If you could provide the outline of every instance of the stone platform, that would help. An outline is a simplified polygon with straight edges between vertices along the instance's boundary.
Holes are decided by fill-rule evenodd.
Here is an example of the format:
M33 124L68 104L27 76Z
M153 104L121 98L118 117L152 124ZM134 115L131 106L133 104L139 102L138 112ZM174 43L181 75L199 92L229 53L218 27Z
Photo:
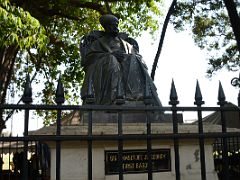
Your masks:
M61 143L61 180L87 180L88 164L88 156L87 141L65 141ZM180 164L181 180L200 180L200 164L199 139L184 139L179 141ZM118 150L118 143L114 141L93 141L93 148L92 153L93 157L93 180L118 180L118 175L106 173L106 152ZM175 180L175 165L173 139L163 140L152 140L152 150L169 150L170 154L169 161L170 159L170 168L164 172L153 172L153 179L160 179ZM206 139L205 142L206 170L207 179L218 180L217 175L214 169L212 144L214 140L212 139ZM93 135L116 135L118 128L116 123L93 123ZM141 135L146 134L146 123L123 123L123 134L139 134ZM62 126L61 135L88 135L88 125L79 125L77 126ZM124 151L145 150L147 149L146 141L136 139L134 140L124 141L123 146ZM171 123L152 123L152 134L168 134L173 132ZM55 161L56 155L55 142L46 142L49 146L51 150L51 180L55 180ZM147 180L147 172L138 172L136 173L132 173L124 174L124 180ZM188 124L179 124L179 133L198 133L198 128L196 125ZM56 126L49 126L29 134L50 135L54 135L56 131ZM204 132L221 132L221 126L217 125L206 125L204 128ZM230 129L227 131L239 131L239 129ZM132 167L129 165L125 165L125 167ZM140 166L135 163L133 166Z
M89 119L89 112L85 112L77 111L76 110L63 117L62 121L62 125L85 125L88 123ZM97 124L101 124L118 123L118 113L113 111L92 111L92 122ZM125 123L145 123L146 121L147 114L144 112L128 112L124 111L126 112L122 112L122 122ZM149 118L150 122L155 123L172 123L172 114L162 113L157 111L153 112L149 111ZM181 114L177 114L177 119L179 123L183 123L183 115Z

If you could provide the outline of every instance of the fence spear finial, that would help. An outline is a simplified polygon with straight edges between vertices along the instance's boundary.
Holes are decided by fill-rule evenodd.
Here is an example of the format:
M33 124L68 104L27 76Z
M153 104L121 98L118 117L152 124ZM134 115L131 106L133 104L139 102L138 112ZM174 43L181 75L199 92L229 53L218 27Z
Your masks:
M179 104L178 98L175 86L173 79L172 78L171 88L170 95L170 99L169 104L171 105L175 105Z
M226 98L225 95L221 82L219 81L218 97L218 102L219 100L218 105L222 105L226 104L226 100L225 102Z
M65 100L64 95L64 90L63 85L61 80L61 76L59 76L57 87L56 94L55 95L56 97L55 102L58 104L63 104Z
M202 101L203 97L202 99L202 94L200 88L198 80L197 81L195 95L195 100L194 104L196 105L200 105L204 104L204 101Z
M31 103L32 101L32 90L30 78L29 74L27 74L27 76L24 89L24 93L22 99L23 102L27 104Z

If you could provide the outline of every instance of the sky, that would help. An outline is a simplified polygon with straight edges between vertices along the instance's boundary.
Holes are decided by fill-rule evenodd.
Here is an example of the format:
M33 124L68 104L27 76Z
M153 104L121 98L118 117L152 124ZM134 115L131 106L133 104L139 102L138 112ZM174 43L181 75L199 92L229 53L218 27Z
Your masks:
M227 101L231 102L237 105L237 98L239 89L231 85L231 79L235 77L239 77L239 72L230 72L224 69L216 73L211 79L206 77L206 74L208 63L206 56L206 52L195 45L190 32L186 31L178 33L175 32L172 25L169 25L167 31L164 42L161 55L159 59L158 66L156 70L155 78L154 82L156 86L159 97L164 106L168 106L171 85L172 79L174 82L178 96L179 102L179 106L194 106L194 99L197 79L198 80L203 98L205 102L204 106L217 106L218 98L217 100L219 83L221 82ZM140 47L140 53L143 57L149 69L149 73L151 73L153 61L157 51L159 40L159 38L154 42L150 39L148 34L143 34L142 37L137 39ZM186 114L184 118L194 119L196 116ZM160 38L160 29L158 35Z
M218 98L217 100L219 81L221 81L226 98L227 101L237 104L237 98L239 90L231 85L231 79L239 76L239 72L229 72L225 69L220 71L210 79L206 77L206 73L208 65L205 51L199 49L194 43L190 33L188 31L176 33L170 23L169 25L166 34L161 54L156 71L154 84L156 85L158 94L163 106L168 106L171 85L172 79L174 81L178 96L179 102L179 106L194 106L194 101L196 82L198 79L203 98L205 102L204 106L217 106ZM151 73L152 65L158 46L159 38L154 41L146 31L141 37L137 39L140 49L140 53L148 66L149 74ZM13 118L8 121L7 126L7 131L13 130L13 135L19 134L20 136L23 131L23 119L18 118L24 115L14 115ZM34 130L42 127L42 121L40 118L29 122L29 130ZM196 113L184 113L183 116L186 122L191 122L191 120L197 118ZM156 37L160 37L161 27L157 35ZM11 123L14 125L11 127Z
M205 50L200 50L194 43L190 33L188 32L184 32L176 33L171 25L169 25L166 35L161 55L158 63L158 67L156 71L155 78L155 84L158 89L158 93L163 105L168 105L170 89L172 78L175 84L180 103L180 105L184 106L188 106L193 105L196 85L197 79L199 82L203 97L206 105L216 105L218 92L219 81L221 81L226 96L226 100L231 102L237 104L238 89L231 85L231 79L239 76L239 72L230 72L224 69L216 73L211 79L206 77L206 73L208 65L206 54ZM147 37L147 33L140 38L138 40L140 48L140 53L143 57L148 67L150 73L152 68L152 64L157 51L159 39L158 39L151 45L152 40Z

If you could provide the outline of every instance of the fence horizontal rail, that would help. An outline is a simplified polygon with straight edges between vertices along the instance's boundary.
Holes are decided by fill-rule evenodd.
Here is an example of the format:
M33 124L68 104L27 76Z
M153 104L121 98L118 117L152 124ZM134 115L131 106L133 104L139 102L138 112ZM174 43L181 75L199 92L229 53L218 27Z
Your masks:
M240 108L236 106L234 107L201 107L181 106L175 106L177 107L167 106L162 107L156 106L139 106L135 107L131 106L123 106L113 105L109 106L105 105L45 105L23 104L19 105L11 104L3 104L5 105L0 105L0 109L14 109L25 110L23 109L30 110L84 110L93 110L97 111L106 110L112 111L116 110L121 111L141 111L139 110L146 111L156 110L163 111L199 111L199 110L204 112L205 111L240 111Z
M199 144L201 162L201 179L206 180L205 146L205 142L209 143L210 142L214 143L217 139L221 139L222 143L221 145L223 172L225 177L230 177L228 166L228 153L229 147L228 138L240 138L240 132L234 128L228 129L226 122L226 118L227 112L236 112L234 113L238 118L240 114L240 108L236 106L229 107L222 104L216 107L187 106L177 106L173 102L172 106L163 106L165 107L141 105L143 106L112 105L60 105L18 104L8 104L0 105L0 109L8 109L25 111L24 120L24 135L20 136L0 137L0 145L2 142L2 148L5 143L20 142L24 145L24 159L27 163L27 154L29 150L29 142L33 142L55 144L56 153L55 154L55 175L57 180L61 180L61 162L63 162L61 154L64 142L76 142L81 143L87 146L88 180L92 180L93 172L93 144L104 141L105 142L115 142L117 145L118 157L122 158L125 147L124 142L140 142L144 146L146 146L147 156L150 157L152 152L152 146L153 142L162 142L167 141L173 144L173 151L174 156L176 180L181 180L181 161L179 148L181 143L185 141L189 142L193 141ZM54 131L46 135L34 134L30 134L28 127L30 121L29 116L30 111L37 111L35 110L50 111L57 111L57 115L55 128L49 128ZM75 134L65 135L64 129L64 125L60 124L64 117L62 111L85 111L83 124L78 124L85 127L82 130ZM97 121L94 121L95 116L93 117L95 111L110 112L118 114L117 115L113 124L117 130L115 132L109 131L94 131L94 127L98 127ZM141 122L144 131L135 131L128 134L128 131L124 131L127 123L123 118L124 113L145 113ZM212 130L208 128L204 129L206 127L202 117L202 112L214 112L212 111L218 112L222 124L218 124L218 129L214 129ZM181 125L187 125L185 123L178 121L178 113L193 112L197 114L197 118L195 123L189 125L195 127L195 129L188 131L181 131ZM165 122L160 120L151 122L151 112L165 112L162 114L172 114ZM164 133L163 131L154 131L154 124L161 124L161 122L168 125L170 129ZM124 179L122 166L124 162L119 158L118 164L119 180L123 180ZM148 162L149 166L147 171L149 180L153 180L153 171L151 165L151 158L148 158ZM22 172L25 180L28 176L28 167L26 166Z
M212 138L236 137L240 137L240 132L230 132L224 133L218 132L215 132L211 133L205 133L201 134L197 133L183 133L175 134L171 133L165 134L149 134L151 135L143 134L126 134L119 136L118 134L104 135L94 135L90 136L86 135L58 135L60 136L54 135L39 135L20 137L0 137L0 141L6 142L7 141L86 141L90 140L95 141L100 141L104 140L108 141L115 140L113 141L120 140L130 141L133 140L145 140L148 138L154 140L162 140L178 138L179 139L196 139L203 138L207 139Z

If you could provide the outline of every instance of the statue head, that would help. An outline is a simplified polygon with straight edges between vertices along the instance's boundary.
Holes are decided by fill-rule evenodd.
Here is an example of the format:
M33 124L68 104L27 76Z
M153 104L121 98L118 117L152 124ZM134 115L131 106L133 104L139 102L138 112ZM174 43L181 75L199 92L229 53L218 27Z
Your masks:
M117 17L113 15L109 14L105 14L107 15L102 15L99 20L100 22L100 23L105 30L105 32L113 36L117 36L119 31L118 27L119 21Z

